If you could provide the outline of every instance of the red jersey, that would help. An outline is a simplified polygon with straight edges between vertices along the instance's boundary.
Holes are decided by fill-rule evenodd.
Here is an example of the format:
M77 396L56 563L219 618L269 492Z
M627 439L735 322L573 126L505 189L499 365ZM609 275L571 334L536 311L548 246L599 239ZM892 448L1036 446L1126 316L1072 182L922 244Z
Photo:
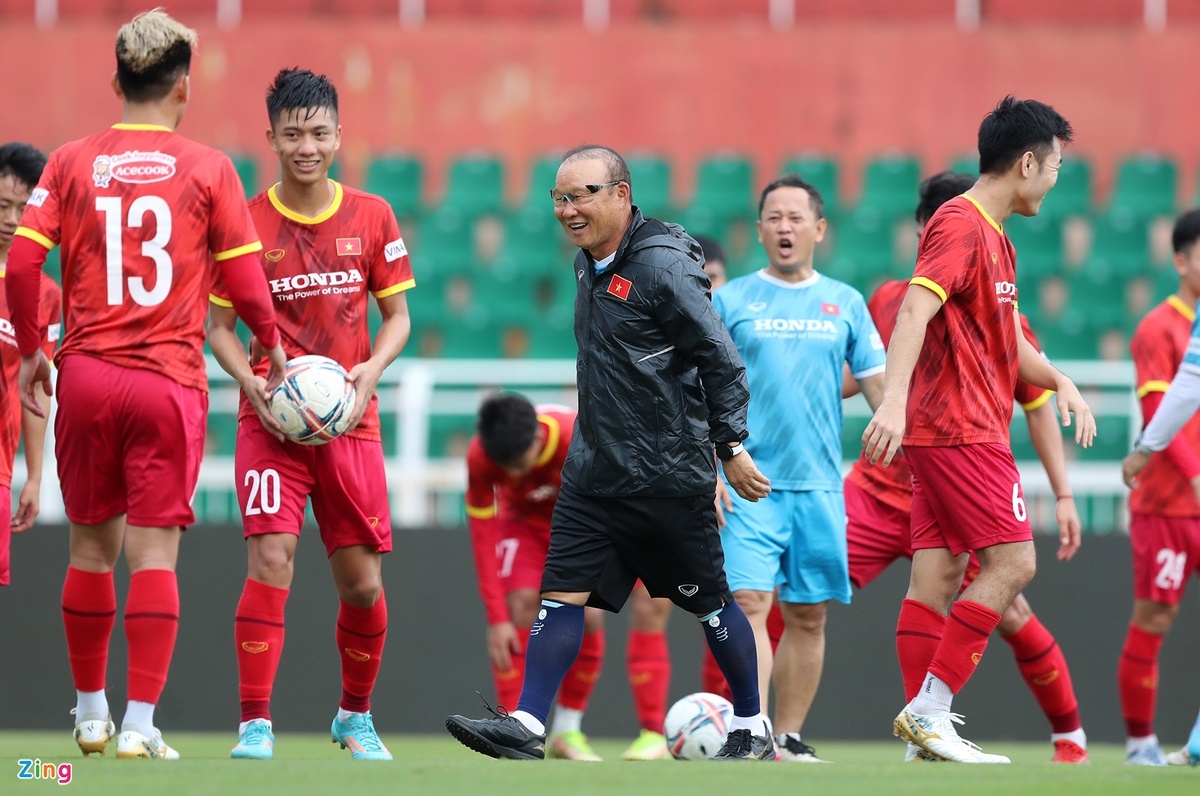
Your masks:
M331 357L347 370L370 358L372 344L368 322L368 292L379 299L413 288L415 283L407 251L390 205L382 198L334 183L334 198L329 208L314 218L297 214L280 203L275 186L249 201L250 214L266 248L263 264L275 303L276 320L288 359L310 354ZM377 441L381 439L377 399L374 395L360 423L347 436ZM214 280L210 301L221 306L232 307L228 291L219 275ZM242 396L238 420L257 417L246 399ZM254 372L265 376L269 365L264 359L257 364Z
M887 467L882 462L872 466L864 452L851 468L847 478L868 493L888 505L905 512L911 512L912 496L911 478L901 448ZM892 280L881 285L868 301L868 308L885 345L889 345L899 311L910 284L902 280ZM1015 401L1026 411L1032 411L1047 402L1054 393L1050 390L1040 388L1018 380L1014 394ZM1040 351L1040 345L1026 317L1021 313L1020 320L1025 337Z
M1130 342L1130 348L1135 368L1138 397L1143 399L1151 393L1165 393L1181 364L1187 350L1195 315L1194 310L1177 296L1171 296L1148 313L1138 326ZM1164 452L1153 456L1139 477L1140 486L1130 493L1130 511L1171 517L1200 517L1200 505L1187 477ZM1200 454L1200 415L1194 415L1173 440L1172 445L1182 444Z
M13 331L5 291L0 290L0 486L11 486L14 462L21 434L23 410L20 403L18 383L21 358ZM55 346L61 334L61 291L53 280L44 274L41 276L38 326L42 349L48 358L53 358ZM5 276L0 270L0 280Z
M213 260L222 261L262 249L246 207L243 188L228 156L159 126L119 124L106 131L65 145L52 153L37 188L32 193L17 233L50 248L62 245L62 276L66 332L57 356L60 360L75 353L92 355L121 366L154 370L189 388L207 389L206 367L202 348Z
M567 454L577 414L574 410L558 406L538 406L538 421L545 435L544 445L530 473L520 478L511 478L487 456L477 435L471 438L467 453L468 486L465 496L466 508L480 590L489 625L508 620L508 613L495 563L496 542L502 537L497 525L525 524L544 528L548 538L551 518L561 484L561 470Z
M912 284L921 285L937 294L945 306L928 324L924 345L914 371L908 397L904 446L952 446L982 443L1009 445L1009 432L1018 367L1018 351L1013 314L1018 295L1015 280L1015 251L1002 229L974 200L965 195L947 201L934 213L921 238Z

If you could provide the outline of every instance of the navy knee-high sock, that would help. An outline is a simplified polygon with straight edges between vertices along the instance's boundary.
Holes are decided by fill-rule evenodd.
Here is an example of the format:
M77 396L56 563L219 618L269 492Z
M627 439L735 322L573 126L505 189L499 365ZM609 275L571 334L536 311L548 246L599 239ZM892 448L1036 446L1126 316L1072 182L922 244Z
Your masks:
M757 653L752 629L740 606L735 602L731 602L716 611L700 618L708 644L713 656L729 684L735 717L754 717L760 713L760 700L758 684Z
M556 693L562 681L579 654L584 633L584 607L543 600L537 618L532 627L526 651L526 666L522 690L517 709L535 717L544 724L548 716Z

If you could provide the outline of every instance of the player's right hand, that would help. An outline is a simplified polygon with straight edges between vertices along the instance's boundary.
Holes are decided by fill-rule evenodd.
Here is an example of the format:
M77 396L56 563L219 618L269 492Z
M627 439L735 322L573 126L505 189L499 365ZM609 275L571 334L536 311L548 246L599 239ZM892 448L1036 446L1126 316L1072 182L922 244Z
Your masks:
M884 466L890 465L896 453L900 449L905 430L906 418L906 408L903 402L889 402L886 397L883 402L874 413L871 420L863 434L862 441L865 452L871 464L877 464L881 458Z
M1070 427L1073 414L1075 422L1075 442L1085 449L1091 446L1096 435L1097 431L1096 421L1088 405L1073 382L1069 378L1063 377L1059 379L1058 388L1056 392L1056 400L1063 427Z
M282 381L286 367L287 357L281 343L264 353L269 361L269 369L266 376L264 398L268 397Z
M767 496L771 492L769 479L758 470L748 451L743 451L728 461L722 462L724 474L729 483L740 496L748 501L755 502Z
M37 385L41 384L45 396L53 396L53 388L50 365L43 351L39 349L35 354L22 358L19 375L19 391L21 405L40 418L46 418L46 412L38 400L36 393Z
M272 413L268 402L270 391L266 389L267 381L261 376L250 374L242 383L242 389L249 402L254 409L266 431L280 442L284 442L286 438L281 423Z
M506 672L512 668L512 660L511 656L522 652L520 641L515 627L512 622L502 622L487 626L487 643L489 658L493 666L500 672Z

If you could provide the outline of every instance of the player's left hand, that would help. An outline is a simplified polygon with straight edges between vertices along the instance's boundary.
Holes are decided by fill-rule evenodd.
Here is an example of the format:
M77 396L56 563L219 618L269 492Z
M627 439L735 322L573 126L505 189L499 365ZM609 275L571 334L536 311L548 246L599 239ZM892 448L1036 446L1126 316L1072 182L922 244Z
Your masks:
M40 382L43 391L46 396L53 396L53 388L50 365L43 351L38 350L35 354L22 358L19 376L19 388L21 405L38 417L45 418L47 413L38 400L36 393L37 387Z
M719 531L725 527L726 523L725 513L734 513L734 504L730 492L723 479L718 478L716 484L715 504L717 525Z
M1056 393L1056 400L1063 427L1071 427L1073 414L1075 423L1075 442L1084 448L1091 447L1097 432L1096 421L1088 405L1075 385L1070 379L1063 376L1059 381Z
M1073 497L1065 496L1056 502L1055 517L1059 532L1060 547L1057 553L1057 560L1066 561L1071 559L1081 546L1081 523Z
M11 520L11 533L21 533L29 529L33 524L40 512L40 481L26 481L19 494L17 509Z
M353 367L348 373L350 380L355 385L356 395L355 405L347 430L352 430L358 425L365 413L375 392L378 383L382 375L383 370L370 360Z
M1124 482L1131 489L1141 486L1136 476L1146 467L1150 459L1150 454L1135 451L1128 454L1122 462L1122 474Z

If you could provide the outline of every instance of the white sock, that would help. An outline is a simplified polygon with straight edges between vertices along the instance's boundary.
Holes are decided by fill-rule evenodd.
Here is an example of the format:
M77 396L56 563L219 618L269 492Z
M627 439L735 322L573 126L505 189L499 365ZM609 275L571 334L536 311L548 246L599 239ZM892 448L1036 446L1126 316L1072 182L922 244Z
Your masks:
M1077 730L1065 733L1052 733L1051 738L1052 743L1062 740L1070 741L1085 749L1087 748L1087 742L1086 735L1083 729L1079 728Z
M238 729L239 736L245 733L247 727L250 722L248 721L244 721L239 724L239 731ZM257 720L265 721L269 729L273 729L271 720L267 719L254 719Z
M952 703L953 694L947 684L932 674L927 674L924 682L910 705L912 712L922 715L927 715L939 712L949 712Z
M569 709L557 704L548 735L553 736L568 732L581 732L581 724L584 712L580 710Z
M105 690L90 692L77 691L76 721L82 721L85 715L95 715L106 719L110 714Z
M348 720L352 716L356 714L351 711L347 711L339 706L337 717L337 720L344 722Z
M545 725L530 713L518 710L509 715L517 719L531 732L536 735L544 735L546 731Z
M737 730L746 729L750 730L752 735L761 736L766 736L771 734L770 722L764 714L760 713L754 716L746 717L740 717L735 714L730 724L729 729L730 732Z
M1128 737L1126 740L1126 752L1127 754L1143 747L1151 745L1157 745L1159 742L1156 734L1140 737Z
M153 717L155 705L151 703L129 700L122 724L122 731L135 730L146 736L150 736L154 732Z

